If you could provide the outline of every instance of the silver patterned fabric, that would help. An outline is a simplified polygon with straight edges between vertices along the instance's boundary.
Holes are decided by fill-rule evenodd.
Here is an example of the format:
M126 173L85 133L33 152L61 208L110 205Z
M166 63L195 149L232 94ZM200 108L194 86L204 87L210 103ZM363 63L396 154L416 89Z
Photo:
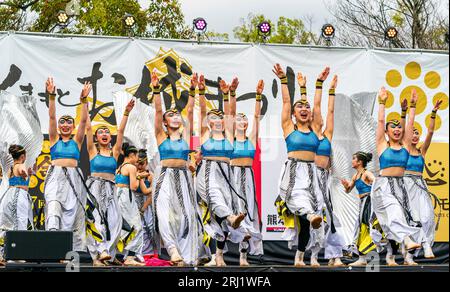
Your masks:
M124 244L124 250L120 251L124 256L128 255L128 252L134 252L137 256L142 255L143 249L143 228L140 214L139 210L134 193L127 187L116 187L116 192L118 203L119 208L122 216L122 228L120 234L120 239Z

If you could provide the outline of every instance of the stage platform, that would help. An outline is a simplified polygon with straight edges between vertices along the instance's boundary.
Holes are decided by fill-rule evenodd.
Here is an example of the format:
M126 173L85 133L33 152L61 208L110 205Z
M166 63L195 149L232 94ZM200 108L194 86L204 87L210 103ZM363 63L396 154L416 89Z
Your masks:
M367 272L367 268L354 268L350 267L332 268L325 266L313 268L313 267L296 268L292 266L252 266L243 268L236 266L223 267L219 268L215 267L185 267L181 268L177 267L93 267L88 264L81 264L79 272L150 272L189 273L225 273L229 274L240 273L265 273L288 272ZM23 263L25 264L11 263L4 267L0 267L0 272L66 272L66 265L62 264L50 264L52 263L41 264ZM387 266L375 266L375 270L382 272L449 272L449 265L421 265L412 267L408 266L389 267Z

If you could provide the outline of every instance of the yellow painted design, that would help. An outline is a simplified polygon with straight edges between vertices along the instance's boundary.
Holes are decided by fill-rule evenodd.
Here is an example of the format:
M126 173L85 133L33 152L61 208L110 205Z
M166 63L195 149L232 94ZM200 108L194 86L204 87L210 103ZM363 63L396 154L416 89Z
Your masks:
M448 95L442 92L438 92L433 98L433 106L438 100L442 100L444 102L441 104L440 111L448 109L449 103L449 99Z
M392 92L388 91L387 90L388 98L386 102L385 108L391 108L393 106L395 99L394 94L393 96Z
M433 89L435 89L439 87L441 83L441 77L438 73L434 71L430 71L425 75L424 82L428 88Z
M395 112L390 112L392 113L389 113L386 119L386 123L387 122L394 120L399 120L400 122L401 116L399 113Z
M402 80L402 76L400 72L397 70L391 70L387 72L386 77L386 81L388 85L394 88L395 88L401 85Z
M408 104L411 97L411 93L414 88L417 92L418 96L418 100L416 108L416 115L418 115L424 112L427 106L427 97L425 92L420 87L416 86L412 85L414 86L409 86L407 87L401 92L400 99L402 102L404 99L408 100Z
M422 69L420 65L416 62L411 62L407 64L405 68L405 73L408 78L413 80L418 79L421 75Z

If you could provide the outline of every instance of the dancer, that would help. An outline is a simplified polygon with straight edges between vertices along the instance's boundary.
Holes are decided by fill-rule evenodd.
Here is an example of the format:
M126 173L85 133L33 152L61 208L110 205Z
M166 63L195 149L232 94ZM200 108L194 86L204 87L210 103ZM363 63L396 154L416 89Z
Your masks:
M151 81L155 110L155 133L161 161L161 169L155 172L155 183L153 201L153 208L156 219L155 223L164 245L170 256L171 263L178 266L191 265L197 265L202 255L202 229L197 206L197 202L190 173L188 173L188 158L190 150L190 143L193 126L193 111L197 85L202 93L205 89L204 77L200 75L200 85L197 73L192 76L187 109L187 123L183 125L184 122L180 113L175 109L170 109L163 113L160 91L161 87L157 74L153 71Z
M256 101L253 124L250 136L246 136L249 124L247 116L241 113L236 116L236 129L234 145L234 150L231 162L233 173L233 177L236 189L242 196L246 200L239 202L246 204L248 211L247 215L242 223L242 227L246 230L246 236L243 242L240 243L240 266L249 266L247 259L247 254L254 255L263 255L263 247L261 229L262 227L259 215L258 204L256 198L256 189L253 169L252 167L258 141L260 121L261 109L262 93L264 89L264 80L259 80L256 90ZM240 209L244 210L246 206L242 205ZM233 103L232 107L236 106Z
M425 237L422 246L424 250L424 258L431 259L435 257L432 248L435 237L436 226L435 221L434 208L430 197L438 198L429 191L426 183L423 177L423 173L425 165L425 158L431 143L435 128L437 112L442 104L442 100L438 100L433 109L427 135L423 144L419 147L418 145L420 141L420 134L418 130L414 129L409 157L404 180L411 207L411 214L414 220L421 223L423 233ZM402 115L402 120L406 119L405 115ZM409 263L415 265L411 259Z
M372 154L359 151L353 155L352 166L357 172L352 178L350 182L346 180L341 180L341 182L344 187L346 192L349 193L356 187L360 201L360 210L357 228L355 232L354 246L359 256L359 260L349 265L355 267L367 265L366 255L376 247L371 238L370 233L371 226L373 226L374 218L371 208L371 204L370 195L375 177L371 172L366 169L368 163L372 161Z
M96 129L94 136L90 118L88 120L86 130L87 149L89 154L91 175L87 182L88 187L91 193L98 202L98 212L95 212L95 225L103 240L99 241L95 240L93 236L88 237L88 249L92 257L94 266L104 266L109 264L109 260L115 257L115 252L122 226L122 219L117 200L115 196L115 174L117 167L117 161L121 151L124 134L129 115L135 105L135 101L131 99L126 108L121 123L118 129L117 138L115 145L111 147L111 142L112 138L110 129L106 126L102 126Z
M29 178L32 173L32 169L27 169L25 165L26 157L26 152L25 148L19 145L11 145L9 148L9 154L13 157L14 163L9 174L9 187L5 194L0 194L0 265L4 264L4 259L3 248L5 237L7 231L28 230L34 229L33 222L32 199L28 192Z
M49 97L49 133L50 149L52 164L48 170L45 181L44 194L45 200L46 230L53 231L73 231L73 250L83 252L86 250L86 218L93 221L92 214L92 209L84 210L87 203L87 199L86 188L82 173L78 166L80 158L80 150L83 142L88 115L87 99L92 87L90 83L86 82L83 87L80 98L82 104L81 111L81 118L76 135L72 136L75 129L75 118L66 115L60 118L57 123L56 116L56 88L53 78L48 78L46 85L46 90Z
M421 242L421 231L411 215L408 198L405 187L403 178L409 157L409 150L403 146L410 147L415 116L415 109L417 101L417 94L415 90L412 91L410 104L411 106L409 119L405 129L401 126L400 121L392 120L385 123L385 106L388 96L386 89L383 87L380 92L379 97L379 102L378 125L376 134L377 140L377 151L379 156L381 173L375 180L372 187L371 200L372 207L379 221L381 227L387 238L400 244L404 244L405 249L408 251L413 251L421 246L418 242ZM388 265L396 265L395 260L395 255L388 250L386 260ZM408 252L406 262L412 259L412 254Z
M245 231L240 229L241 223L246 217L245 211L240 208L244 205L245 200L236 189L233 180L230 162L233 153L234 131L234 121L232 117L235 115L235 108L230 107L230 92L233 103L236 96L236 90L239 84L238 78L234 78L232 84L228 85L222 80L219 85L222 88L225 113L219 110L206 111L206 101L204 89L205 85L202 78L199 85L200 91L200 110L201 132L201 150L203 158L197 176L197 191L202 201L208 206L208 211L205 217L209 218L208 223L205 228L209 235L217 242L216 247L215 262L218 267L226 266L224 259L224 253L226 250L226 240L236 243L244 241Z
M145 264L139 261L138 257L142 255L143 243L143 229L139 210L134 192L138 189L139 183L137 176L138 149L135 147L127 143L123 143L122 148L122 154L124 158L123 163L118 169L115 176L116 190L120 212L122 216L122 228L120 238L118 245L118 250L123 253L125 257L124 266L145 266Z
M283 238L288 240L290 248L297 246L297 250L295 258L295 267L305 266L304 255L307 249L312 249L311 266L319 266L317 258L318 253L323 246L322 212L324 204L322 195L318 186L317 173L315 165L316 152L319 146L318 136L321 135L321 123L322 119L320 102L322 89L317 88L314 100L314 110L312 114L310 104L303 97L291 106L291 102L286 75L280 65L275 64L273 71L281 81L283 105L282 110L282 127L287 146L288 158L284 165L280 181L279 196L275 205L287 208L290 214L295 216L294 228L286 228ZM326 68L320 75L317 82L321 84L329 74L329 68ZM292 119L293 115L295 119L295 124Z

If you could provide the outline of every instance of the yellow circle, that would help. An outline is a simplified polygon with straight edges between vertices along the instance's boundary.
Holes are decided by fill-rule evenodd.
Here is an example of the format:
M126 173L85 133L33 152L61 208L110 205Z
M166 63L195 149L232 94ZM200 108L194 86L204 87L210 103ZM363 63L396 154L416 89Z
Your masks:
M44 193L45 190L44 189L45 183L43 183L45 182L41 183L39 189L41 193Z
M414 80L419 78L421 76L421 72L422 70L420 64L419 64L416 62L410 62L405 66L405 70L406 76L410 79Z
M408 101L408 105L409 105L411 97L411 93L413 89L415 89L418 95L418 99L416 107L416 114L418 115L422 113L426 109L427 103L427 98L426 94L420 87L416 86L408 86L401 92L400 99L401 102L406 99Z
M42 152L45 153L50 153L50 144L49 140L44 140L42 144Z
M416 122L414 124L414 128L417 129L420 135L421 136L423 132L422 125L421 127L420 123Z
M433 71L429 71L425 76L424 81L427 87L431 89L435 89L439 87L441 83L441 78L440 76L437 72Z
M40 155L37 159L37 163L36 161L37 167L36 175L39 179L44 180L45 180L46 175L49 167L50 167L51 163L51 156L47 154L43 155Z
M438 115L437 114L435 121L435 131L439 130L442 124L442 120L440 116ZM429 127L432 119L431 118L431 114L429 114L426 118L425 123L427 127L428 129Z
M391 70L387 72L386 77L386 81L389 86L394 87L394 88L399 86L400 85L402 81L402 77L401 73L397 70Z
M392 112L388 114L386 121L387 122L394 120L396 120L400 121L401 119L401 115L399 113L395 112Z
M446 110L448 108L449 104L449 98L446 93L440 92L436 94L433 99L433 105L435 105L439 99L443 101L440 107L440 110Z
M38 178L34 175L30 177L29 188L31 189L36 188L39 182Z
M387 90L388 98L386 102L385 108L391 108L393 106L395 99L394 94L393 96L392 92L388 91Z

